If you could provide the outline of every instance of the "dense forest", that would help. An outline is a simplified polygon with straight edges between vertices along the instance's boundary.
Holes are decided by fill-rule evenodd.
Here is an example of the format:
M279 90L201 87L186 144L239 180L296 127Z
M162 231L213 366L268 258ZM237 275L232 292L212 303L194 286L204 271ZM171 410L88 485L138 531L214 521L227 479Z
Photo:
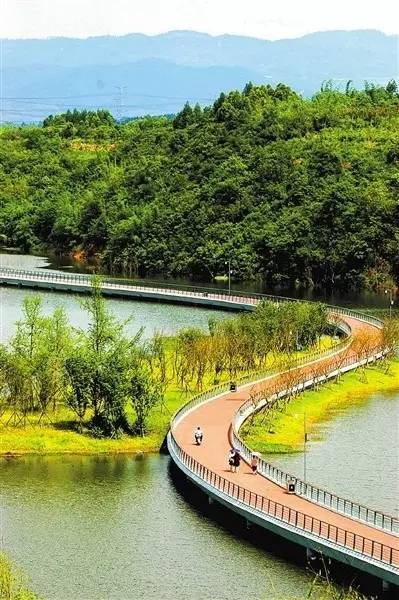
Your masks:
M399 280L399 93L394 81L383 88L368 84L363 91L352 89L350 81L342 93L327 85L311 99L304 99L282 83L276 87L247 85L242 93L236 91L221 95L210 108L186 105L174 118L149 117L118 124L107 111L76 111L46 118L40 126L3 126L0 132L0 243L27 251L48 250L94 256L108 271L144 275L155 273L209 280L226 272L228 260L236 280L262 278L266 283L358 287Z

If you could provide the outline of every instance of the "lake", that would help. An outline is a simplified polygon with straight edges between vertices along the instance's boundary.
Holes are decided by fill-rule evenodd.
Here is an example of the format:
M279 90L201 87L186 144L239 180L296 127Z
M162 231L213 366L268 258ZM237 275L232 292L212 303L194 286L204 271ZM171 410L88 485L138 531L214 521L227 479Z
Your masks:
M7 460L0 459L0 482L2 513L2 536L3 546L29 577L35 590L48 600L132 600L269 600L304 596L312 578L302 569L234 535L193 508L173 485L168 468L170 458L160 455L134 457L30 457Z
M137 301L118 299L107 299L107 304L113 314L123 321L129 320L125 327L126 333L134 335L143 326L145 338L151 337L156 330L161 331L167 335L173 335L183 328L188 327L198 327L206 330L210 317L220 318L228 318L232 313L209 309L195 308L189 306L157 303L148 303ZM81 296L9 287L0 287L0 341L7 341L15 330L15 322L21 318L21 309L24 298L30 295L39 295L43 299L43 314L51 314L56 306L62 305L72 325L76 327L85 328L87 324L87 315L81 307ZM33 256L8 254L0 254L0 266L28 269L44 268L49 264L47 259Z
M0 460L1 535L4 547L28 575L35 590L47 599L62 600L144 599L149 600L268 600L278 598L305 597L312 578L303 569L232 533L191 506L176 488L171 478L168 457L160 455L143 456L31 457ZM308 479L335 492L389 512L397 512L397 479L399 393L374 396L347 409L319 428L322 439L308 443L307 462ZM206 328L209 317L227 318L227 313L190 307L108 299L107 304L119 319L132 318L125 329L133 334L143 325L148 338L156 329L172 335L183 327L194 326ZM0 340L9 339L21 314L22 299L35 292L26 289L0 288ZM40 291L46 315L62 303L73 326L85 328L87 319L76 296ZM50 267L46 258L0 254L1 265L28 269ZM272 462L302 477L303 455L272 456Z
M399 517L399 485L398 481L399 461L399 381L398 390L394 392L374 394L356 402L345 409L333 411L330 419L316 427L307 445L306 458L307 480L347 498ZM280 455L276 454L264 455L267 461L302 479L304 474L304 453Z

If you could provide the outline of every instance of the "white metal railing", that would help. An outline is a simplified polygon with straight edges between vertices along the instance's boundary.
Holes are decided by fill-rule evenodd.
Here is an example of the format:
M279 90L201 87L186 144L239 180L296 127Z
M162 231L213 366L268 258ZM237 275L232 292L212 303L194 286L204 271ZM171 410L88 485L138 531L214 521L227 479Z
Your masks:
M314 484L307 482L276 467L260 457L258 470L262 475L280 485L285 487L290 483L295 483L295 493L332 510L395 534L399 534L399 519L382 511L370 508L357 502L341 497ZM245 421L254 413L264 408L269 409L279 400L332 379L349 370L375 361L383 357L384 352L378 350L373 356L362 359L355 363L353 357L347 357L339 364L339 368L333 370L325 374L305 379L288 390L284 389L267 397L263 398L255 405L252 400L246 401L235 414L232 425L232 441L234 446L238 448L245 459L249 462L253 451L245 443L239 434L239 430Z
M342 497L313 484L302 480L287 473L260 458L259 465L259 471L266 477L285 487L288 482L295 481L296 493L316 503L324 506L332 510L395 534L399 533L399 522L397 518L383 512ZM243 442L238 432L242 424L253 412L274 401L287 395L290 391L282 390L254 405L252 398L244 403L237 412L232 422L232 441L248 462L251 458L252 450ZM384 352L379 349L372 355L361 359L351 355L338 360L337 369L333 369L328 373L303 381L290 390L291 393L319 384L346 371L375 361L383 357ZM172 420L171 425L171 431L186 413L229 389L229 384L223 384L197 395L180 409ZM350 347L351 339L342 341L338 346L311 354L290 364L289 369L294 369L336 355L341 354ZM329 308L330 312L364 321L381 328L382 324L381 320L350 309L333 306ZM241 386L249 382L255 383L278 373L279 369L272 369L259 373L254 373L236 381Z
M282 527L292 530L303 536L310 537L319 542L326 543L341 551L357 554L364 562L380 563L382 567L395 574L399 573L399 550L397 546L381 543L344 528L339 527L308 514L285 505L272 499L252 491L214 472L188 454L178 443L171 428L168 434L168 448L173 459L180 468L184 470L206 490L212 491L215 495L223 498L231 503L244 508L247 513L255 514L266 521L274 521L280 523Z
M303 301L279 296L205 288L168 286L161 285L125 284L109 281L102 281L103 289L133 290L160 293L174 297L185 296L196 298L200 297L235 302L241 306L243 302L253 306L264 298L274 302ZM398 520L391 516L340 497L314 485L296 478L297 493L317 503L388 531L395 532L398 528ZM92 276L8 268L0 267L0 284L9 280L31 282L52 282L57 284L74 285L90 288ZM173 430L186 413L229 389L227 382L195 396L176 412L172 420L170 432L171 442L179 456L184 457L184 463L193 466L193 461L175 441ZM335 346L326 350L319 350L291 361L290 370L344 352L352 342L350 325L344 321L333 322L348 337ZM354 548L358 537L364 553L366 543L370 542L371 556L378 553L378 559L389 564L397 563L398 559L394 558L396 550L379 544L374 546L374 542L343 530L346 544L348 536L353 535ZM234 419L233 426L234 443L239 447L245 457L249 458L252 449L247 447L239 436L238 429L251 412L256 409L251 400L251 407L245 403L239 410ZM381 327L381 321L375 317L350 309L334 306L328 306L331 315L345 316L366 322L376 327ZM260 464L261 474L284 486L292 476L261 459ZM268 369L262 372L252 373L236 379L239 386L262 380L278 373L279 369ZM223 482L223 487L227 486L227 481L197 463L195 467L195 473L207 472L207 480ZM339 369L353 368L353 357L347 357ZM315 534L313 524L317 522L318 531L322 538L322 522L309 516L312 523L311 531ZM274 502L274 517L280 505L283 516L287 507ZM305 527L307 516L294 510L296 526L298 523L298 514L302 516ZM242 491L244 500L247 492L251 503L251 492L237 486ZM336 527L335 542L339 543L339 534ZM305 387L313 384L308 381L298 385ZM261 497L256 494L256 504ZM262 499L263 510L266 499ZM279 394L280 398L284 393L283 389ZM271 500L267 500L269 510ZM326 524L329 533L331 527ZM264 400L271 401L272 397ZM327 375L321 377L326 379Z
M158 293L174 297L208 298L212 300L220 300L240 304L244 303L253 306L263 299L275 302L310 302L307 300L302 300L278 296L241 291L232 291L192 286L181 286L170 284L166 287L164 283L156 284L150 281L147 285L143 281L137 282L122 283L105 279L101 283L104 290L135 291ZM59 272L58 273L42 270L28 270L4 267L0 267L0 283L6 283L7 281L46 282L63 285L76 285L86 289L91 285L92 276ZM367 322L378 327L382 324L379 319L356 310L328 305L330 311L336 315L347 316Z

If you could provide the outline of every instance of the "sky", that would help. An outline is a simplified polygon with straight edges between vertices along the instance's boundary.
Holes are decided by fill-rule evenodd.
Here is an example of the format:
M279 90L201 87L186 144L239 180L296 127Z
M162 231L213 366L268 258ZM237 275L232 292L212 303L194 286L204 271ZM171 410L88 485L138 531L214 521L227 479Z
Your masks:
M215 35L226 33L252 36L270 40L301 36L316 31L343 29L376 29L389 34L399 34L399 0L309 0L0 0L0 38L41 38L58 36L77 37L86 37L98 35L123 35L129 33L143 33L152 35L173 30L191 30L205 32Z

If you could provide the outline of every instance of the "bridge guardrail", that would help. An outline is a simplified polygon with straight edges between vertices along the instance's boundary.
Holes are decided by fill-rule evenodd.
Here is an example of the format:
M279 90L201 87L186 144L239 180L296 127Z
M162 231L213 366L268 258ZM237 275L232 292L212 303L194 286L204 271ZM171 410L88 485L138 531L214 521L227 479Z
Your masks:
M258 471L267 478L284 487L290 482L295 481L295 493L325 507L337 512L395 534L399 534L399 519L382 511L370 508L362 504L342 497L326 490L314 484L304 481L299 477L290 474L274 466L262 458L259 458ZM339 370L332 371L328 374L313 378L306 379L289 390L282 390L262 399L255 407L251 399L244 403L238 410L233 420L232 429L232 437L233 445L238 448L247 461L251 459L252 451L245 443L239 435L239 429L251 414L271 405L277 400L286 396L291 393L295 393L335 377L347 367L353 365L353 357L347 357L340 365ZM384 356L382 351L376 351L375 357L359 360L359 366L373 362Z
M254 305L262 299L269 300L275 302L303 302L307 303L312 301L258 293L235 290L230 292L227 290L194 286L182 286L174 284L166 284L151 282L145 283L141 281L137 283L133 282L121 283L104 279L103 286L111 288L130 289L145 291L163 292L165 293L173 291L173 294L197 297L206 295L213 298L234 302L239 298L245 300L250 304ZM48 280L56 282L63 282L71 284L75 283L85 285L89 285L93 275L85 274L86 275L40 270L27 270L0 266L0 276L3 274L14 279L19 277L26 280L30 279L40 281ZM356 310L330 305L326 305L331 311L337 314L359 318L364 321L379 327L382 322L377 318Z
M378 510L370 508L354 501L342 497L313 484L303 481L299 478L291 475L265 461L260 458L259 465L260 472L282 486L286 486L288 480L295 479L297 487L297 494L328 508L384 530L393 533L399 533L399 519ZM228 385L221 385L196 396L177 412L171 424L171 430L184 415L196 406L221 393L228 391ZM289 368L295 368L321 358L337 354L350 346L350 341L345 341L326 351L318 352L292 364ZM362 320L380 328L382 324L382 320L360 312L334 306L328 308L336 314L348 316ZM240 450L246 459L250 460L252 452L245 444L240 437L233 421L233 442ZM237 384L242 385L250 381L255 383L255 378L259 380L279 372L272 369L261 373L253 374L242 379L237 379ZM346 357L339 365L339 371L344 371L346 366L353 366L354 357ZM236 416L245 413L249 405L253 409L253 402L249 400L241 406ZM375 357L361 359L360 363L374 362ZM320 382L326 379L326 375L319 378ZM384 352L377 353L379 359Z
M398 531L398 520L391 516L340 497L312 484L304 482L296 478L300 493L312 500L344 513L391 531ZM242 299L251 304L255 304L261 300L266 299L276 302L297 301L304 301L285 297L235 291L231 293L226 290L219 290L212 288L197 288L193 286L189 289L173 289L173 294L192 296L209 295L213 298L231 301ZM47 280L69 284L90 285L91 276L35 270L29 270L0 267L0 274L10 277L36 281ZM296 368L307 363L339 353L349 346L351 342L350 337L329 349L307 354L306 358L299 358L291 363L290 369ZM187 411L220 393L228 390L228 384L222 384L196 396L179 410L172 421L171 428ZM327 306L333 314L352 317L369 323L377 327L381 327L381 321L374 317L355 310L334 306ZM266 476L283 485L292 476L271 465L261 459L261 468ZM131 288L146 291L171 292L170 288L152 287L146 285L126 284L104 281L102 286L112 288L127 289ZM267 369L266 371L248 374L236 380L239 385L260 380L279 372L275 369ZM241 447L243 453L246 457L252 451L247 448L235 430L235 443ZM343 331L350 336L350 326L344 322L339 324L335 323ZM241 414L246 407L244 404L240 409Z
M376 510L328 491L314 484L302 481L299 477L294 476L274 466L261 458L259 462L259 470L264 476L278 484L285 487L290 479L296 479L296 490L298 494L330 509L392 533L399 533L399 519L382 511ZM171 419L171 431L186 413L192 410L197 406L217 397L218 395L229 391L229 383L223 383L197 395L180 408ZM323 350L308 354L291 363L290 369L294 369L322 358L327 358L350 347L351 340L345 340L338 345L327 350ZM232 424L233 443L240 451L247 461L250 461L252 451L243 441L237 431L237 421L246 412L249 406L253 410L253 402L249 400L238 409ZM249 374L236 379L237 385L242 386L248 383L255 383L280 372L278 367L260 372ZM353 357L347 357L340 363L339 370L344 371L346 367L353 364ZM321 375L319 383L327 379L327 375ZM366 358L362 362L374 362L374 359ZM277 395L281 398L284 394L284 390ZM249 412L240 424L251 414ZM332 371L332 377L337 375Z
M179 409L172 418L171 423L175 425L187 412L192 410L196 406L229 390L229 382L224 382L196 395ZM294 369L311 362L331 356L350 347L352 339L348 338L329 348L317 350L306 354L307 355L298 357L290 362L289 368ZM279 366L275 366L264 370L252 372L235 378L235 382L240 386L259 381L277 374L280 372Z
M295 528L300 532L304 532L312 534L318 538L333 543L338 546L358 553L365 557L379 561L396 569L399 564L399 549L362 536L349 530L338 527L272 500L264 496L251 491L229 480L210 470L184 451L176 441L172 429L169 433L171 449L179 461L193 474L222 494L241 503L264 517L269 517Z

